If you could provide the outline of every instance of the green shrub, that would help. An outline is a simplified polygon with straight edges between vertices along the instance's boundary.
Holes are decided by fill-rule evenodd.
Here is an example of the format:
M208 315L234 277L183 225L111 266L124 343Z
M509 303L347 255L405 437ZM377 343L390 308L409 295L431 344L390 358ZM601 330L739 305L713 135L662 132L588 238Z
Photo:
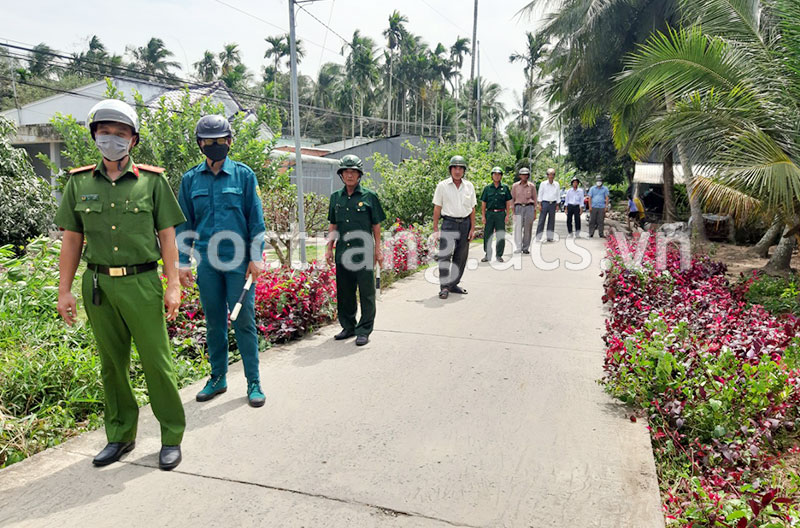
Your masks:
M15 133L14 125L4 118L0 117L0 246L10 244L18 247L24 245L28 239L46 233L51 226L55 208L55 204L49 183L36 176L25 149L11 147L10 138Z
M745 299L751 304L759 304L775 315L789 313L800 315L800 285L795 277L787 278L770 276L761 274L749 280L749 286L745 294Z

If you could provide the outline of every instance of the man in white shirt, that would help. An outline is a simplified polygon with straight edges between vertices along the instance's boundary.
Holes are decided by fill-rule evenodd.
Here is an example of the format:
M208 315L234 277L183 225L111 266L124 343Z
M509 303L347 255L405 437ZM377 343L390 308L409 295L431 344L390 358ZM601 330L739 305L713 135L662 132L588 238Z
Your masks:
M560 196L560 187L559 183L554 181L555 173L554 167L547 170L547 180L542 182L539 187L538 195L540 216L537 227L535 240L541 241L541 235L545 228L545 220L547 217L547 229L546 236L548 242L552 242L554 237L554 231L556 207Z
M446 299L450 293L463 294L468 293L459 284L466 266L470 240L474 237L477 200L473 184L464 178L467 167L465 159L461 156L452 156L448 169L451 177L441 181L437 186L432 200L434 207L433 224L434 234L440 241L438 261L440 284L439 298ZM442 218L441 233L439 227L439 218Z
M567 192L565 202L567 218L567 227L569 235L575 237L579 236L581 229L581 221L580 217L583 208L585 197L583 189L580 186L580 180L575 176L571 182L571 187ZM573 236L573 219L574 217L575 232Z

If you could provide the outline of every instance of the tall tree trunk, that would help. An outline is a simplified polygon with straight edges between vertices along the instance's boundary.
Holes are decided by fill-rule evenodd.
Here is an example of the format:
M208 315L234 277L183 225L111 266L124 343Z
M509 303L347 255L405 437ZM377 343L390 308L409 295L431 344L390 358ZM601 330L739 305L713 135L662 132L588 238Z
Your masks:
M360 137L363 137L363 117L364 113L363 111L364 99L364 95L365 94L361 93L360 102L359 129L359 133Z
M439 140L443 142L443 137L444 115L444 111L445 107L444 102L444 97L441 103L441 114L439 130Z
M355 95L354 92L351 96L351 138L355 138Z
M670 149L664 157L663 164L663 192L664 196L663 219L666 223L674 222L676 216L675 212L674 195L673 191L674 187L674 156Z
M677 149L684 175L685 184L690 207L691 221L692 226L691 231L697 242L704 243L708 241L706 234L699 197L695 192L695 180L692 167L683 143L679 141L677 144Z
M796 236L792 235L787 237L782 236L772 256L763 269L767 274L776 274L781 275L789 273L792 270L790 266L792 254L796 246ZM784 235L789 232L790 226L785 226Z
M389 76L388 99L388 119L387 127L388 129L387 136L392 136L392 83L393 61L393 53L390 52L389 57L389 63L390 69Z
M421 102L421 126L420 135L423 136L425 135L425 101L424 98Z
M779 242L779 238L783 230L784 225L780 218L776 215L771 225L759 241L752 247L750 251L761 258L767 258L770 248Z

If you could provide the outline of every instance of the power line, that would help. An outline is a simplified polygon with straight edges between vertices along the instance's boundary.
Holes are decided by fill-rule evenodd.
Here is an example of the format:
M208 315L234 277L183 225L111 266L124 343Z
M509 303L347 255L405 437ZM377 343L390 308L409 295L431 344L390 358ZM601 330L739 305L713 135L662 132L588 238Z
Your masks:
M171 83L177 82L190 88L208 88L210 83L200 83L179 78L175 76L167 76L159 74L150 74L127 67L117 66L95 61L84 60L84 62L105 68L114 69L131 73L136 76L146 76L160 77L166 79ZM288 107L292 103L281 99L256 95L227 88L230 93L244 99L266 103L273 103ZM298 105L304 109L331 116L351 119L353 115L322 107L300 103ZM42 53L63 60L73 60L76 58L53 52L46 52L9 44L0 43L1 46L33 53ZM33 83L27 82L24 84L60 93L64 93L101 100L106 98L100 98L67 90L59 89ZM53 66L64 70L70 70L97 75L99 73L83 68L54 63ZM174 84L160 84L144 79L131 79L172 90L180 88ZM387 119L369 116L363 116L358 118L377 123L388 123ZM34 60L32 56L11 53L9 57L30 61ZM417 125L419 123L391 120L397 124ZM105 75L112 78L121 78L116 75ZM444 126L448 130L454 127Z

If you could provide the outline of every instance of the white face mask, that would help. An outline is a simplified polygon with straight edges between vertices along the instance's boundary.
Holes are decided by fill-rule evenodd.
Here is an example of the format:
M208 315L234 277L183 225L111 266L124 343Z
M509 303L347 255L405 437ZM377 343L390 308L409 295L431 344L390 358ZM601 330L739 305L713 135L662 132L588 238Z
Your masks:
M602 182L596 182L597 187L601 187L602 186Z
M119 161L129 154L130 148L131 147L130 140L111 134L104 134L102 135L96 135L95 143L105 159L112 161Z

